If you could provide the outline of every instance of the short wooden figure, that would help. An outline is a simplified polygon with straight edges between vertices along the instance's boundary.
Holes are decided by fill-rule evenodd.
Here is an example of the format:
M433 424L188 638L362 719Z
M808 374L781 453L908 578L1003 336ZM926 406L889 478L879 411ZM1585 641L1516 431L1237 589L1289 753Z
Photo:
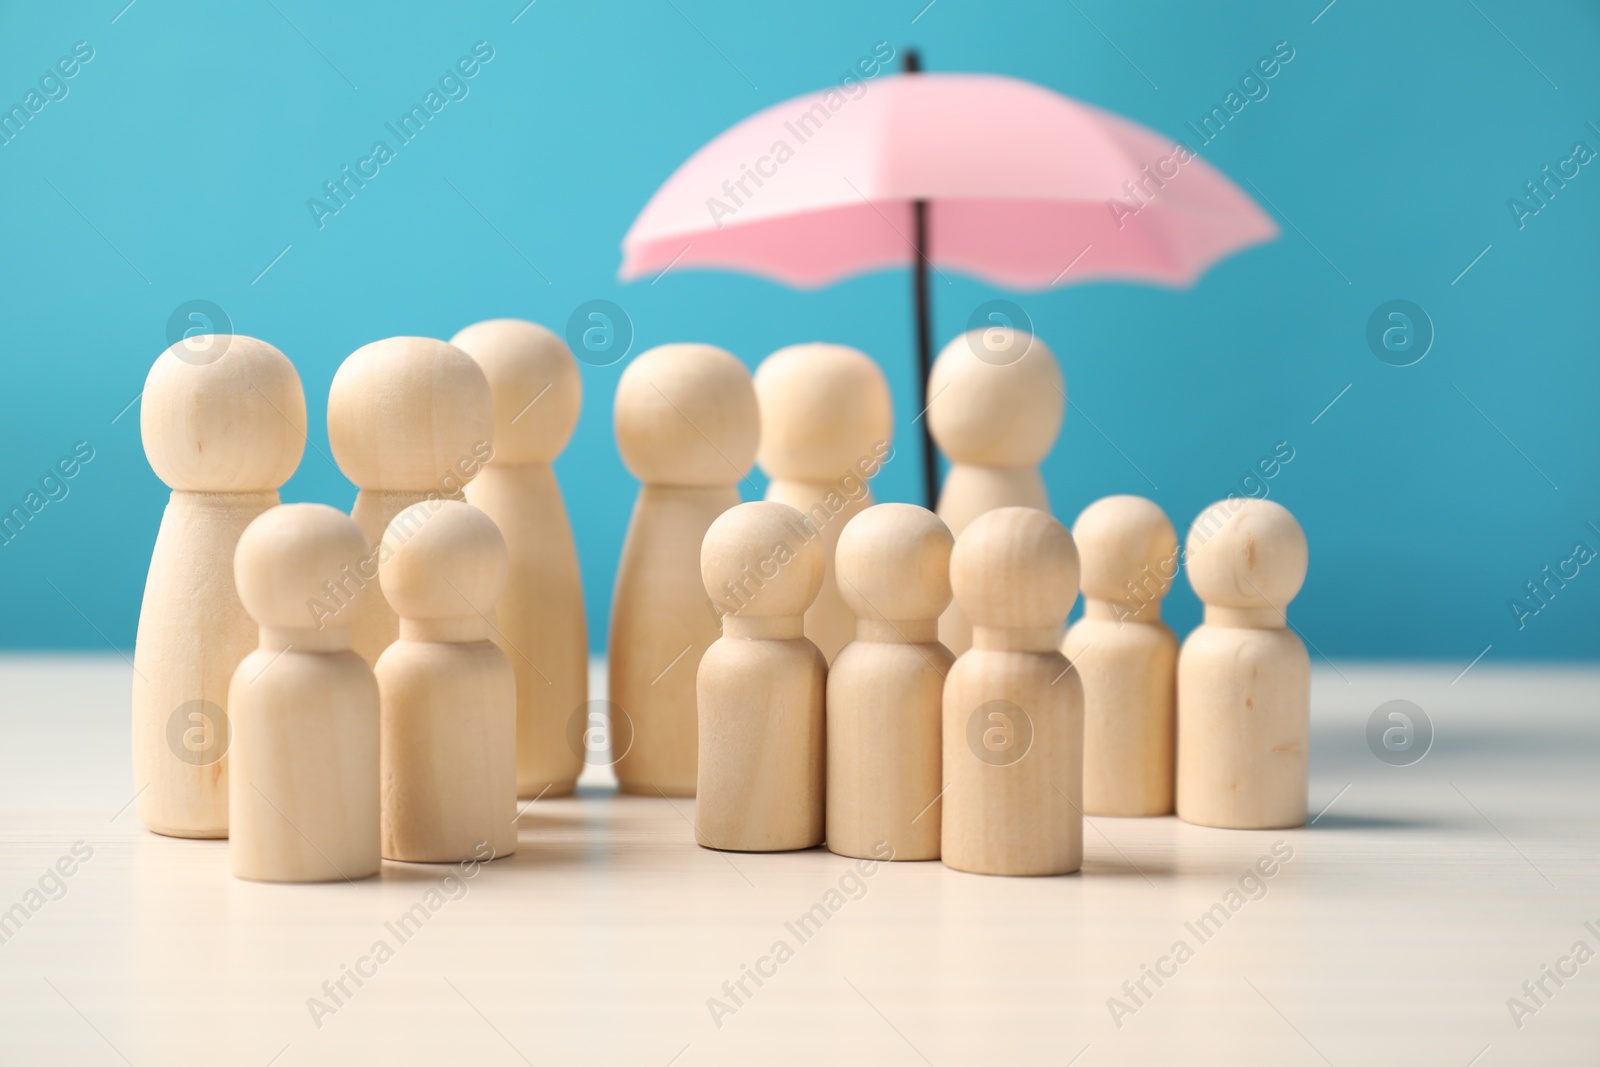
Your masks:
M811 343L787 347L772 354L755 370L754 385L760 406L761 442L756 461L771 480L765 498L791 505L802 512L817 532L824 552L825 570L822 588L805 617L805 632L830 662L854 635L855 617L840 594L834 571L835 546L846 523L874 504L868 483L892 453L892 403L885 375L872 359L855 349L835 344Z
M379 765L379 691L371 667L349 647L348 610L332 609L326 589L344 570L370 555L370 546L352 519L337 509L321 504L294 504L275 507L254 520L241 536L234 559L238 595L260 627L260 646L243 659L233 677L228 700L234 738L230 754L230 861L238 878L275 882L351 881L376 874L380 866Z
M702 654L719 635L719 621L700 578L701 544L712 521L740 501L737 485L750 472L758 444L759 412L749 372L738 359L721 349L701 344L668 344L637 356L618 379L613 423L625 466L642 483L624 544L615 585L608 647L609 699L619 720L609 726L616 773L623 791L648 795L693 796L696 788L697 731L696 674Z
M395 337L370 343L354 351L337 370L329 392L327 423L332 455L343 473L359 488L352 515L371 544L379 546L391 521L406 507L424 499L462 499L462 489L493 455L494 410L488 382L478 364L459 348L431 338ZM351 627L353 648L372 664L398 633L398 621L376 577L378 560L372 559L344 583L356 605Z
M950 569L953 594L973 623L973 643L952 666L943 694L943 809L941 857L946 865L964 871L1001 875L1049 875L1075 872L1082 862L1083 693L1078 679L1058 649L1063 624L1078 591L1078 557L1069 531L1047 513L1031 508L1003 507L981 514L956 538Z
M519 797L555 797L571 794L584 765L583 753L567 743L569 723L587 705L589 655L582 586L571 527L552 463L570 439L579 418L583 384L576 362L564 342L548 329L530 322L501 318L478 323L459 332L450 342L468 353L484 371L492 391L495 411L494 457L465 488L467 501L491 516L506 539L510 563L506 590L497 605L495 639L506 653L516 675L518 704L517 751Z
M869 859L882 858L885 844L895 860L930 860L939 858L941 824L942 694L954 658L937 639L938 618L951 599L949 568L953 540L945 524L928 510L904 503L885 503L860 512L841 533L836 551L836 571L843 600L857 616L855 640L843 648L829 669L827 693L827 772L826 843L836 854Z
M946 346L932 369L927 390L927 417L930 434L952 464L941 489L937 512L957 538L978 515L999 507L1020 506L1049 511L1049 499L1038 467L1056 443L1067 405L1064 379L1059 362L1046 343L1026 332L1000 327L969 331ZM941 618L940 639L958 657L971 645L971 628L958 597Z
M1185 639L1177 666L1178 745L1176 811L1182 820L1209 826L1240 829L1290 828L1305 824L1307 809L1310 662L1304 643L1287 625L1286 607L1302 587L1308 567L1308 545L1302 528L1286 508L1266 499L1228 498L1205 509L1188 532L1186 558L1190 583L1205 605L1204 622Z
M139 818L155 833L188 838L228 837L228 691L235 668L258 642L257 629L234 590L233 557L240 535L255 518L279 503L278 489L298 467L306 441L306 410L300 379L287 357L266 342L238 335L200 335L179 341L157 358L145 382L140 421L145 452L155 474L172 489L154 546L137 629L132 700L133 781Z
M376 667L382 709L382 854L387 859L439 863L508 856L516 848L516 698L514 673L504 653L490 639L492 614L506 582L508 555L503 537L486 514L460 501L424 500L401 511L389 526L380 574L384 592L400 616L399 638L385 650Z
M705 653L698 667L699 745L696 839L703 847L736 851L779 851L809 848L822 843L824 828L824 704L827 666L818 648L803 635L803 614L817 594L823 575L822 549L797 510L774 501L740 504L713 521L704 539L700 568L705 590L719 607L723 634Z
M1084 811L1089 816L1138 817L1172 814L1174 801L1177 639L1161 617L1161 605L1181 564L1173 525L1158 505L1142 497L1122 495L1100 499L1080 514L1071 531L1082 562L1080 584L1085 601L1084 616L1070 628L1061 647L1082 683L1085 698Z

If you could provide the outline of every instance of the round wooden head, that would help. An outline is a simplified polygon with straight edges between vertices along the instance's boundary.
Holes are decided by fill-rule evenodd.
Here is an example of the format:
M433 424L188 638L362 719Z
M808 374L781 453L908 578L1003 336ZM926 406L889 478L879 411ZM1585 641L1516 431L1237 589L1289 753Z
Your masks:
M357 524L346 513L324 504L300 503L273 507L253 520L240 536L234 555L235 584L245 609L261 626L278 629L323 629L348 627L351 596L362 580L362 570L370 565L371 549ZM331 596L326 583L332 583L337 593Z
M937 619L951 600L950 563L954 541L948 527L935 514L922 507L901 503L884 503L867 509L851 519L842 532L835 550L835 571L841 596L857 617L866 619L911 620Z
M1077 549L1067 528L1043 510L1008 506L986 512L971 523L956 540L949 567L954 598L976 627L1003 629L1043 629L1062 625L1078 593L1079 565Z
M821 541L805 526L805 518L797 509L778 502L758 501L740 504L724 512L709 527L701 548L701 576L708 594L721 613L752 617L801 616L811 604L820 590L825 565Z
M749 372L735 356L715 346L685 343L658 346L636 357L620 376L615 396L614 425L620 454L629 471L643 483L678 486L732 486L749 473L756 453L760 423L757 401Z
M1151 500L1131 495L1117 495L1100 499L1081 512L1071 530L1081 563L1080 587L1085 597L1099 600L1144 602L1163 598L1167 593L1180 566L1176 530L1164 511Z
M505 586L508 569L508 549L498 526L484 512L463 502L451 500L424 500L401 511L387 528L380 553L379 577L384 597L402 619L489 619Z
M771 478L810 482L832 482L868 463L875 469L881 454L875 447L889 440L892 432L892 402L886 378L876 363L858 350L835 344L812 343L786 347L772 354L757 368L753 383L759 401L761 437L757 461Z
M195 359L192 339L173 345L157 358L147 377L141 403L140 422L144 448L152 469L163 482L176 491L259 492L277 489L295 472L306 443L306 408L300 379L290 361L275 347L254 338L236 335L210 338L205 362Z
M449 342L473 358L486 375L493 397L494 421L493 445L496 461L514 463L552 463L567 444L577 424L582 402L582 381L576 361L564 341L552 331L534 323L512 319L495 319L474 324L458 332Z
M1039 338L1006 329L974 330L955 339L942 350L931 372L927 392L929 430L940 449L954 463L999 466L1038 465L1050 453L1059 433L1067 404L1064 377L1053 351ZM986 345L986 337L997 332L1006 333L1009 339L997 349ZM1010 353L1003 361L988 354L995 350Z
M1204 509L1189 530L1185 556L1190 583L1197 595L1208 605L1239 609L1284 609L1302 587L1308 569L1308 544L1302 527L1285 507L1268 499L1234 498L1222 500Z
M340 366L330 388L327 417L329 439L336 462L347 477L361 489L376 490L436 491L449 495L458 491L491 453L494 440L494 407L488 382L475 360L451 344L430 338L398 337L373 342L356 350Z

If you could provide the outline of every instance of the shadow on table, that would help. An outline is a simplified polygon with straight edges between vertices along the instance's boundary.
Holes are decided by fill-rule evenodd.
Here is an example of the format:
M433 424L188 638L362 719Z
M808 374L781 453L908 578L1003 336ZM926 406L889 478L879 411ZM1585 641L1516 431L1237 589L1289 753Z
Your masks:
M1448 823L1435 820L1382 816L1349 815L1331 812L1322 816L1303 829L1313 832L1333 830L1435 830L1447 827Z

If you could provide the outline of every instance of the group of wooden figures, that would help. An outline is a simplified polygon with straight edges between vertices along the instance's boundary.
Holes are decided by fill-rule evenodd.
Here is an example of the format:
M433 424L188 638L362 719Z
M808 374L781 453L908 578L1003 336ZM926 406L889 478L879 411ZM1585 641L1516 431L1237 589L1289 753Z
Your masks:
M1042 876L1080 869L1083 816L1177 816L1207 826L1253 829L1298 826L1305 820L1310 660L1284 613L1306 576L1307 544L1298 522L1276 502L1230 497L1201 512L1181 553L1173 525L1154 502L1126 495L1097 501L1068 529L1051 516L1039 464L1054 445L1067 404L1061 366L1039 339L959 337L939 357L929 387L928 428L951 464L936 510L873 502L867 481L892 459L890 391L876 363L849 347L811 343L777 351L752 376L735 356L706 344L666 344L635 357L617 383L614 427L623 463L642 484L618 569L609 631L609 753L623 792L696 798L696 840L708 848L768 852L825 846L848 857L932 860L975 873ZM534 323L492 319L444 341L395 337L357 349L334 376L326 419L335 462L360 489L350 516L327 505L278 503L307 443L305 398L292 363L270 344L238 335L187 338L158 357L144 390L141 427L151 467L173 490L154 549L136 642L132 740L139 814L152 831L187 838L228 837L234 874L261 881L351 880L377 873L383 860L452 863L515 851L519 800L568 795L593 752L583 600L574 541L551 465L574 431L582 401L579 369L560 338ZM1205 604L1205 622L1180 646L1159 611L1180 568ZM766 500L741 503L738 486L757 461L770 478ZM1062 635L1081 588L1084 616Z

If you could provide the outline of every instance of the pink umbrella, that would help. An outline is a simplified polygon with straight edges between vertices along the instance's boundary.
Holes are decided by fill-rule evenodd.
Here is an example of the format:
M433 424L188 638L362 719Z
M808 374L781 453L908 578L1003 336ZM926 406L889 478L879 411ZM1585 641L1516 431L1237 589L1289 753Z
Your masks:
M1275 238L1279 229L1241 189L1185 146L1132 122L1024 80L985 74L918 74L914 52L907 55L907 71L791 99L750 117L709 142L677 169L647 204L623 240L625 280L685 267L732 269L762 275L798 287L818 287L861 272L907 265L915 267L920 367L925 384L930 365L926 268L948 268L1014 289L1035 290L1095 279L1133 280L1175 287L1189 287L1212 264L1237 250ZM933 449L923 424L929 506L937 493Z

